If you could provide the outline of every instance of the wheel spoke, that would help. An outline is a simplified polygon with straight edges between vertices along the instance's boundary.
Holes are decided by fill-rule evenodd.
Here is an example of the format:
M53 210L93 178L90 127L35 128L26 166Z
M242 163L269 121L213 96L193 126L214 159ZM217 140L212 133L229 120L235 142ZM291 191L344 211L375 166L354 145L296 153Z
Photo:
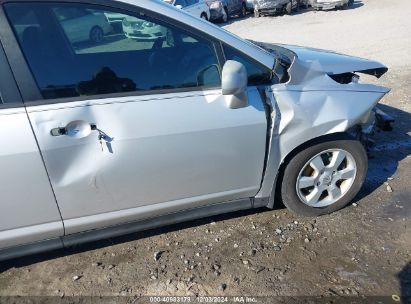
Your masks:
M346 168L346 169L339 171L338 172L338 179L341 180L346 180L354 177L354 176L356 172L355 168Z
M308 195L306 197L307 203L310 205L315 205L318 201L323 191L323 189L319 187L315 187L313 191Z
M341 195L341 189L339 187L335 186L331 188L331 186L327 191L328 193L334 200L339 198Z
M346 158L346 154L342 151L336 151L334 152L333 153L332 158L329 166L335 170L339 169L338 168L344 160Z
M332 205L340 200L352 188L357 171L356 159L347 151L342 149L335 148L322 151L307 161L300 171L295 186L299 197L302 202L307 205L314 208L320 208Z
M301 177L300 178L298 184L299 189L302 189L314 186L315 182L315 178L310 176L311 177L303 176Z
M325 166L323 161L321 157L322 156L317 156L310 162L310 166L317 172L320 172Z

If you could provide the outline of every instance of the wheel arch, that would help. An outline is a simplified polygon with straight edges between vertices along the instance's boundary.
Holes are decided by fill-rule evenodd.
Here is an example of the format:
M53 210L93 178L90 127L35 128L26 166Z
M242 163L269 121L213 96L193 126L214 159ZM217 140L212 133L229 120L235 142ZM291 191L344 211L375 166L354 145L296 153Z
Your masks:
M342 140L354 140L359 139L354 135L356 134L349 131L341 132L331 133L312 138L300 144L288 152L279 165L274 181L270 198L266 206L271 209L274 208L275 204L281 201L280 193L277 191L281 186L284 171L291 159L297 155L300 152L310 146L329 141Z
M207 21L209 21L209 14L208 16L207 12L203 11L200 15L200 17L203 16L205 16Z

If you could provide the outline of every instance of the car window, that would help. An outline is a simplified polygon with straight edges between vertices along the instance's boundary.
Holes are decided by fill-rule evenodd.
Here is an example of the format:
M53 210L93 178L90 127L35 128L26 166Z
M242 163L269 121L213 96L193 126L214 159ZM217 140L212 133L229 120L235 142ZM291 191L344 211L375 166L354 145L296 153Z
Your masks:
M259 64L241 53L233 48L226 45L224 45L224 53L227 60L234 60L239 62L243 64L247 71L248 77L248 81L249 85L257 85L270 83L272 78L272 71L269 69Z
M200 37L195 36L173 26L153 20L145 15L134 16L100 9L96 6L89 6L78 4L44 4L10 3L5 5L6 12L27 61L44 98L49 99L68 97L87 96L116 93L156 90L220 86L220 69L213 43ZM107 15L122 15L121 30L114 30L114 24L109 23Z

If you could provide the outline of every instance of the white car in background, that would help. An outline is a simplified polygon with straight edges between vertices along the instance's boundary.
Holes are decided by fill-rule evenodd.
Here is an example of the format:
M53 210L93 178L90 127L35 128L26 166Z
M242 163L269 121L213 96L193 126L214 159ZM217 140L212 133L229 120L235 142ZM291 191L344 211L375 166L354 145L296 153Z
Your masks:
M96 43L101 43L106 35L112 32L112 28L106 17L103 13L97 12L90 9L75 8L67 9L55 8L54 12L57 18L61 23L66 34L71 43L74 43L90 41ZM89 30L84 31L84 27Z
M205 1L203 0L164 0L165 2L175 6L184 10L196 16L206 20L210 20L210 11L209 7Z

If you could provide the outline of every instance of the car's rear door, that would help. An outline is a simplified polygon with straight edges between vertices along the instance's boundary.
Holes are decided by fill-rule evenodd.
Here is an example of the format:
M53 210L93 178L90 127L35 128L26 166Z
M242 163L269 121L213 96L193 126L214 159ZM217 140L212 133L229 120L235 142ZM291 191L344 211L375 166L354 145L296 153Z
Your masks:
M58 238L64 234L62 221L52 190L42 158L26 112L7 60L1 42L0 44L0 168L0 258L4 249L15 246L45 240L55 239L59 242ZM5 21L0 7L0 40L7 43L4 35Z
M36 81L37 96L27 101L27 111L42 152L64 221L66 234L98 228L214 203L252 197L259 191L264 162L266 138L266 116L260 96L255 87L249 90L250 106L235 110L227 108L220 89L221 55L217 52L218 44L208 37L204 37L192 29L188 32L169 21L153 19L148 12L132 14L138 20L134 24L140 38L135 40L121 35L106 37L102 43L81 45L70 41L54 22L53 9L57 6L62 9L83 6L79 4L61 4L49 2L45 4L10 3L4 6L15 29L28 13L38 17L37 41L18 39ZM84 7L103 13L113 13L106 7L84 5ZM22 90L26 91L27 83L21 83Z

